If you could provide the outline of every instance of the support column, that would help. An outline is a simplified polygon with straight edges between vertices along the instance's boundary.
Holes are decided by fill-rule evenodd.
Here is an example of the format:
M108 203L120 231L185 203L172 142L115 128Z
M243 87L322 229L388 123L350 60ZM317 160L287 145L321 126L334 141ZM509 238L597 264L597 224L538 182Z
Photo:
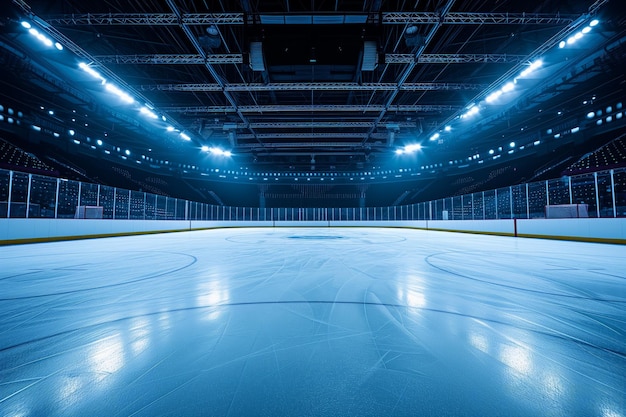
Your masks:
M12 189L13 175L13 171L9 171L9 184L8 191L7 210L7 218L11 218Z
M616 200L615 195L614 173L614 172L613 168L610 170L611 186L612 203L613 213L613 217L616 218L617 216Z
M60 180L61 179L57 178L56 183L56 192L55 207L55 211L54 218L57 219L58 217L59 196L60 186Z
M600 211L599 200L598 185L597 172L594 172L595 195L596 203L596 210L597 218L600 218Z
M32 183L32 174L28 174L28 187L27 192L26 211L26 218L29 218L30 204L31 189Z

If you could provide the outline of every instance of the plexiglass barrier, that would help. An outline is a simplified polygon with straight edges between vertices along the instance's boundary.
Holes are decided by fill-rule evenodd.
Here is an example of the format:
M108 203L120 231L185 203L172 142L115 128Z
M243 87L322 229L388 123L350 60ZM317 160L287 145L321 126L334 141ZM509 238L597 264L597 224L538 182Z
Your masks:
M523 219L554 217L626 217L626 167L612 170L602 171L512 186L402 206L346 208L260 208L219 206L159 195L14 171L0 170L0 218L88 218L156 220L272 221L365 221L388 220L446 220Z

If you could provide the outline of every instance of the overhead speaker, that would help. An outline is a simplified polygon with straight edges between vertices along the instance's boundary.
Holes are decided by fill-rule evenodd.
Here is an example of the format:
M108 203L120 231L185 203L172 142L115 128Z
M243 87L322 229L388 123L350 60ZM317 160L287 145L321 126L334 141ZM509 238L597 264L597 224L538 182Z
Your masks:
M221 44L221 38L217 27L212 25L206 28L206 35L202 36L199 36L198 40L203 48L210 50L218 48Z
M262 42L258 41L254 41L250 43L250 57L249 62L250 66L253 71L265 71L265 63L263 53Z
M361 71L374 71L378 64L378 60L377 45L376 41L364 41L363 48L363 56L362 60Z
M425 39L422 34L418 32L418 27L414 25L410 25L405 31L404 36L406 45L410 47L422 47L425 43Z

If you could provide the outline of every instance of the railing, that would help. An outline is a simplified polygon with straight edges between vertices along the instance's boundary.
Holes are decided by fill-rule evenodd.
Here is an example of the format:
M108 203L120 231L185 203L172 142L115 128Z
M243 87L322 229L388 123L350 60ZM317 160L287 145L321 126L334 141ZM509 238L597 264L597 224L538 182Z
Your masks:
M0 170L0 218L72 218L81 217L86 213L85 208L98 207L97 218L112 219L164 220L268 221L367 221L390 220L461 220L545 218L549 207L566 205L586 208L579 213L584 217L626 217L626 168L616 169L512 186L491 190L408 205L380 207L344 208L260 208L220 206L102 185L68 180L14 171Z

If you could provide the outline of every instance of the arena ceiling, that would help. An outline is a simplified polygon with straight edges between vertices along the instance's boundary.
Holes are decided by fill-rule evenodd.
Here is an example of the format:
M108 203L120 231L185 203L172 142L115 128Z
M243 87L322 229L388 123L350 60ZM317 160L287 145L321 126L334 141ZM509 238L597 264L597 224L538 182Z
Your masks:
M624 12L616 0L512 0L316 1L112 0L89 2L77 0L14 0L2 23L2 93L32 110L34 123L73 134L71 139L97 150L107 149L137 163L168 163L197 168L228 160L239 168L284 171L337 171L378 168L408 164L430 168L447 165L490 163L495 156L516 157L545 139L546 133L575 126L568 115L585 115L587 103L624 98ZM60 46L44 45L31 28Z

